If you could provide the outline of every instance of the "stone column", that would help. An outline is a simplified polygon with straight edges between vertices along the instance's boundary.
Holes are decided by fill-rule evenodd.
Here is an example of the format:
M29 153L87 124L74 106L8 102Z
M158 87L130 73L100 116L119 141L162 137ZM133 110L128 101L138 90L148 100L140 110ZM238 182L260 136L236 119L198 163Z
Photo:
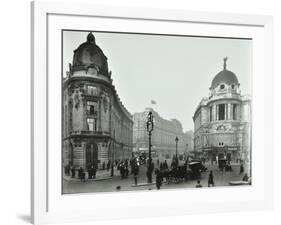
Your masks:
M224 120L227 120L227 104L225 103L224 105L225 109L224 107L224 111L225 117L224 115Z
M98 117L97 121L98 125L97 128L98 126L98 131L102 131L101 126L101 121L102 123L101 118L101 114L102 108L101 104L102 106L101 101L102 100L98 101L98 107L99 105L98 109L99 107L98 112Z
M217 104L215 105L216 111L215 116L216 114L216 119L215 119L217 122L218 118L218 105Z
M232 106L231 108L232 104L230 103L228 103L228 120L232 120L231 111L231 110Z
M216 105L213 105L212 110L213 110L212 115L212 120L215 121L216 119Z
M236 114L237 120L241 120L241 115L242 117L241 113L241 109L242 105L241 104L237 104Z

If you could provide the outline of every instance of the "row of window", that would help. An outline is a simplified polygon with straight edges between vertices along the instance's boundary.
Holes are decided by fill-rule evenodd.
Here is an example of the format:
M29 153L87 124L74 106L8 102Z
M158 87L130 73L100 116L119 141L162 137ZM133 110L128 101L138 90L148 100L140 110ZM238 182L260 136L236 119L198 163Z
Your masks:
M227 119L237 120L237 108L238 108L237 104L232 104L231 117L232 118L228 118L228 104L217 104L219 105L211 106L209 109L209 111L210 121L217 120L229 120ZM218 118L212 118L214 117L213 112L213 107L217 107L216 109L217 115L214 116L218 116Z
M95 118L87 118L87 129L90 131L97 131L97 119Z
M225 85L223 84L221 84L220 87L221 90L225 89ZM231 86L232 89L235 89L235 85L233 83Z
M97 115L97 111L95 109L95 105L96 103L92 101L87 101L87 107L86 111L87 115L96 116Z
M90 95L97 95L98 94L98 90L96 86L88 85L87 88L87 93Z

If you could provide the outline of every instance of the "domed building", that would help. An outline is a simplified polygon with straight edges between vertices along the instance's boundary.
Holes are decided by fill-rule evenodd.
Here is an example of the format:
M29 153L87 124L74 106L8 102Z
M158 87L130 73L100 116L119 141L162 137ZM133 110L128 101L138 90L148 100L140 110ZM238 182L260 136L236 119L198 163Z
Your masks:
M227 66L226 64L227 58L224 58L223 70L218 73L213 79L211 84L209 97L203 98L196 109L193 117L194 125L194 151L197 157L203 157L213 162L221 159L225 159L230 162L245 161L249 161L251 148L250 144L251 112L251 102L250 97L241 95L240 84L236 75L231 71L227 70Z
M121 160L130 158L132 153L133 127L133 121L132 116L127 110L122 103L113 84L111 77L111 72L109 72L107 58L101 49L96 43L94 35L89 32L86 42L82 43L74 52L72 64L69 64L69 70L67 73L67 77L63 79L63 146L64 152L63 161L64 165L72 165L77 168L81 167L85 169L92 165L100 168L109 161Z

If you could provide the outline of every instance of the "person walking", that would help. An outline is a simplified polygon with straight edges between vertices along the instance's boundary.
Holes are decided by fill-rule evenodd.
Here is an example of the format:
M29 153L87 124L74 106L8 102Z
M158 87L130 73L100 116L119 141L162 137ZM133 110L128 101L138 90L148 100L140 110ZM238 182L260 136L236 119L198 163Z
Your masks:
M107 164L107 171L109 171L111 163L111 160L109 160Z
M135 185L139 184L138 183L138 177L139 169L137 164L135 164L133 169L133 173Z
M161 172L157 169L155 170L156 178L156 186L157 190L160 190L160 187L162 186L163 176L162 178L162 173L159 173Z
M167 160L165 160L163 165L163 169L166 170L168 169L168 165Z
M210 171L208 181L208 186L209 188L211 184L213 187L215 186L214 181L213 173L214 172Z
M246 172L245 175L244 175L242 180L246 182L248 182L249 178L249 177Z
M154 164L152 160L153 159L148 159L147 171L146 175L147 177L148 183L152 183L152 174L154 170Z
M75 167L73 165L71 168L71 178L75 178Z
M196 188L202 188L202 184L201 186L200 180L197 180Z
M92 166L91 171L92 169L92 179L96 179L96 173L97 167L95 162Z
M240 165L240 173L241 175L244 171L244 167L242 163Z
M80 167L78 171L78 176L80 180L81 181L85 181L85 173L82 167Z

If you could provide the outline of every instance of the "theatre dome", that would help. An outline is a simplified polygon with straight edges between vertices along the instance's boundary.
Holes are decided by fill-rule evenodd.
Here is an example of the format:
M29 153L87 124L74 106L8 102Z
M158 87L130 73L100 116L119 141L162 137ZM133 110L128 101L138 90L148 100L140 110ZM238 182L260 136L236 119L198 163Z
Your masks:
M221 84L232 85L239 85L239 83L237 77L233 72L226 69L226 62L227 58L228 57L224 58L224 66L223 70L218 73L212 80L211 89L217 88L216 87Z
M108 75L108 67L107 58L104 54L100 47L96 44L94 35L90 32L87 37L87 41L83 43L75 50L74 51L72 67L72 72L83 70L87 70L90 68L95 68L98 72L99 74Z

